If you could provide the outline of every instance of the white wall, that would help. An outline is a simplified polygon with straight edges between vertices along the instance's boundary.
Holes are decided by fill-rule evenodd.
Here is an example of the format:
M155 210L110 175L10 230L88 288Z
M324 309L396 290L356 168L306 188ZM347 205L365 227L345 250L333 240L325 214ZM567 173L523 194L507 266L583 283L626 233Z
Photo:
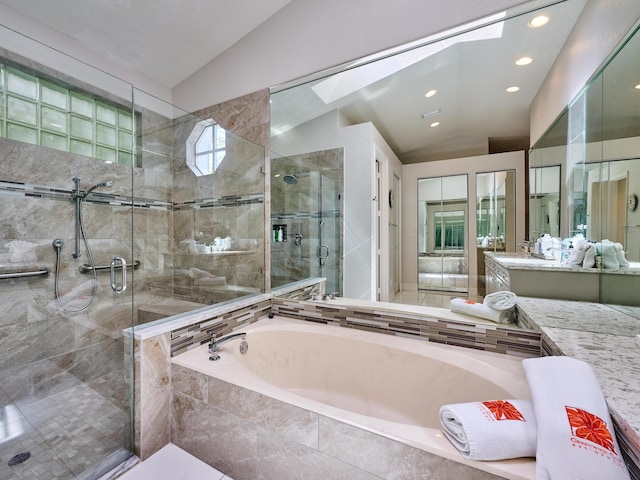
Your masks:
M126 99L131 98L131 85L164 101L171 103L172 97L171 89L144 75L97 54L70 37L30 18L20 14L13 9L0 4L0 22L5 28L0 25L0 46L25 57L94 86L121 96Z
M195 111L204 107L287 82L347 62L419 39L516 5L528 3L522 0L450 0L446 2L438 0L314 0L294 0L245 37L173 89L174 104L188 111Z
M532 145L539 139L567 105L572 101L585 86L588 81L610 55L640 18L640 0L589 0L577 23L537 94L531 106L530 122L531 140Z
M418 268L418 179L423 178L467 174L468 178L469 205L467 243L470 247L476 244L476 224L475 206L476 192L476 173L514 169L516 173L516 192L525 192L525 174L524 151L489 155L405 165L403 167L403 267L403 290L417 290ZM525 239L525 199L523 194L518 194L516 198L516 221L515 230L517 243ZM469 248L469 275L470 285L469 296L477 296L477 252L475 248Z

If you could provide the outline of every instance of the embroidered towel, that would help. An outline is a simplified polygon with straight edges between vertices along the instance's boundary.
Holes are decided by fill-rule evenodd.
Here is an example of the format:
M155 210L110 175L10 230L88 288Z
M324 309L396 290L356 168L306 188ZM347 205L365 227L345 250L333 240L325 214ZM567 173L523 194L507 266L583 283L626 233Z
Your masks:
M538 432L536 462L536 480L590 480L628 480L629 476L616 440L608 409L595 374L589 364L569 357L554 356L548 357L525 359L522 363L531 392Z
M440 421L445 435L464 457L475 460L499 460L523 457L534 457L536 452L536 424L531 400L494 400L496 401L475 402L446 405L440 408Z

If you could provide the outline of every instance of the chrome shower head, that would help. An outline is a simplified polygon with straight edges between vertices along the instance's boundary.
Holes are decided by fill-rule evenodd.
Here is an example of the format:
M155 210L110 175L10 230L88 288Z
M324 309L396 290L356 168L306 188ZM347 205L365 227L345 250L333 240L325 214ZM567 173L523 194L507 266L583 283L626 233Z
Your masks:
M297 183L298 179L297 175L293 174L286 174L288 175L284 175L283 179L285 183L292 185Z

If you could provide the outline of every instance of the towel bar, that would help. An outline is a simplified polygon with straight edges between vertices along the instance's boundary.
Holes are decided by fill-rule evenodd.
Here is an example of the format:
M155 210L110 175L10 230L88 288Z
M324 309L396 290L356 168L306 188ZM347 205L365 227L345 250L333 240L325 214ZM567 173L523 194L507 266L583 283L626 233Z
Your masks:
M88 273L92 271L92 267L88 264L84 264L79 267L79 269L80 273L84 274ZM104 265L106 266L98 266L94 267L96 271L106 270L110 270L112 266L108 265ZM133 264L129 264L128 263L127 268L131 268L135 269L136 268L141 264L140 260L135 260Z
M45 268L45 269L37 271L19 272L14 272L10 273L0 274L0 279L10 279L26 277L42 276L46 276L50 273L49 269Z

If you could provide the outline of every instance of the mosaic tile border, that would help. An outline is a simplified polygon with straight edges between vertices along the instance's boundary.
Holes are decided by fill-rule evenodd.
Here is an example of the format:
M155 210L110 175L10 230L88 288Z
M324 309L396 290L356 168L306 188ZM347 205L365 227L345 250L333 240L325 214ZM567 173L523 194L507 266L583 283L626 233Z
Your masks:
M274 297L272 311L276 315L303 320L394 335L399 335L449 345L459 346L522 357L538 357L541 353L541 335L537 332L519 330L490 325L483 325L446 320L423 315L395 312L391 313L356 307L333 307L294 300Z
M264 300L254 304L226 312L211 318L171 331L170 335L171 353L172 357L188 350L196 347L208 342L213 333L219 336L229 334L242 325L247 325L267 316L271 310L272 300Z
M264 203L264 195L260 193L260 194L239 195L233 196L226 196L218 198L213 198L197 199L181 202L175 202L172 208L176 211L195 209L211 208L237 206Z
M272 220L288 220L309 219L332 218L330 219L338 218L342 218L342 213L338 210L332 210L330 211L304 212L298 212L278 214L272 214L271 217Z
M87 203L130 207L166 211L174 211L207 208L226 207L234 207L244 205L264 203L264 194L258 194L200 199L183 202L172 202L136 197L132 200L130 196L97 192L93 192L86 199ZM0 181L0 195L15 196L22 196L32 198L41 198L68 202L72 201L73 189L62 189L40 185L15 182Z

